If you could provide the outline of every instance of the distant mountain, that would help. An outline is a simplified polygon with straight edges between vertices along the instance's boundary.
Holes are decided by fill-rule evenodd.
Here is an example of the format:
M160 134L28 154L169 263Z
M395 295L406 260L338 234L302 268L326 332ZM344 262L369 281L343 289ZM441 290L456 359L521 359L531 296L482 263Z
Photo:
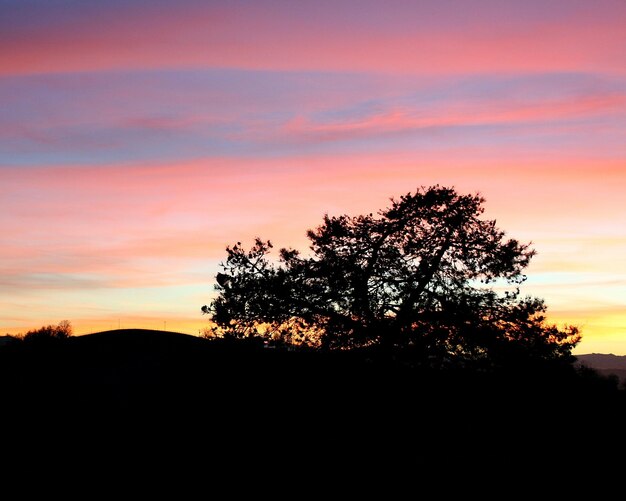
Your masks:
M611 354L593 353L588 354L576 355L579 362L591 367L599 369L619 369L626 370L626 355L623 356Z
M577 363L596 370L598 372L604 375L616 375L620 381L626 381L626 356L622 355L595 353L576 355Z

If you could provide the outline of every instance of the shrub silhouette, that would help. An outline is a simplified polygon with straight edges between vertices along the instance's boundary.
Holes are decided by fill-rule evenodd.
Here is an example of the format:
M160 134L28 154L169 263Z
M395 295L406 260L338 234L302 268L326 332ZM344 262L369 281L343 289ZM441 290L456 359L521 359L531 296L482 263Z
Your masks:
M73 335L71 323L67 320L63 320L58 325L50 325L44 326L38 329L28 331L22 338L23 342L29 345L38 345L54 343L67 339Z
M572 364L571 351L581 338L578 328L569 326L562 329L546 323L546 307L542 299L521 295L521 285L527 279L523 272L536 252L529 245L507 237L496 225L496 221L483 218L485 200L478 194L461 195L453 188L436 185L404 195L376 214L324 216L321 226L307 232L310 243L310 254L305 256L295 249L280 248L278 260L269 258L273 243L258 238L248 251L239 242L226 248L227 258L217 276L217 297L201 310L211 316L210 335L239 338L260 337L285 343L331 350L365 350L414 365L437 367L447 366L489 368L532 363Z

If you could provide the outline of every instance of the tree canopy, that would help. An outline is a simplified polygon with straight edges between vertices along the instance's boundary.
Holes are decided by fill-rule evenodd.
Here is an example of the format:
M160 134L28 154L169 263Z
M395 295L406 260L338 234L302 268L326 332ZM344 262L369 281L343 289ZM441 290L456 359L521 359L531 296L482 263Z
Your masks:
M581 340L578 328L571 326L559 328L546 322L546 306L543 299L522 295L521 286L526 279L524 272L535 253L530 244L510 238L491 220L483 218L485 199L479 194L460 194L453 188L436 185L403 195L377 214L324 216L321 226L307 232L310 246L308 255L291 248L280 248L277 259L271 256L272 242L258 238L248 250L239 242L226 248L227 258L216 278L217 297L201 310L211 316L211 336L260 337L285 343L312 346L322 349L374 349L415 362L439 365L450 363L475 363L491 365L514 359L563 360L571 358L571 350Z
M21 337L24 342L38 344L60 341L73 336L73 329L70 321L66 320L63 320L56 325L49 324L38 329L30 330Z

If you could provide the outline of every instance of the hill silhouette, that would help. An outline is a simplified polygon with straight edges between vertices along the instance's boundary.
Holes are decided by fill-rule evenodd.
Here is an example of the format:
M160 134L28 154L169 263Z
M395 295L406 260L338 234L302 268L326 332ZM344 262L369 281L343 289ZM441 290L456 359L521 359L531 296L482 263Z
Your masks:
M621 384L626 385L626 356L620 355L597 353L590 353L577 355L577 364L588 367L606 376L612 376L617 377Z
M158 415L209 413L223 420L252 419L284 419L284 412L327 418L331 415L369 416L394 414L405 420L417 419L435 420L452 416L547 415L581 411L593 405L594 412L623 412L625 398L612 381L592 371L585 376L516 371L494 375L457 371L439 372L411 369L401 364L377 360L366 352L268 349L258 341L209 340L191 335L158 330L122 329L71 337L51 346L30 346L20 343L0 349L0 374L6 390L4 400L23 410L34 413L55 409L57 413L127 414Z
M36 411L53 406L58 409L90 409L102 412L164 412L176 407L179 412L213 410L219 408L221 413L232 414L265 408L270 409L286 401L291 404L313 402L317 393L315 389L341 373L345 376L353 369L364 374L351 364L348 357L315 354L307 351L297 352L265 349L262 343L218 340L213 341L190 335L158 330L122 329L71 337L61 342L43 346L17 344L0 350L2 377L10 391L4 395L17 401L20 407ZM325 389L337 394L343 383L338 379Z
M73 455L84 471L108 457L132 476L140 465L149 465L166 478L188 482L191 466L197 478L204 478L207 463L215 471L226 471L243 462L248 471L259 475L269 453L293 459L296 463L281 464L281 470L298 472L299 465L319 466L338 472L352 467L363 474L376 465L413 479L417 472L472 471L526 464L522 451L535 454L543 446L545 454L533 459L535 465L544 464L552 472L581 448L563 437L558 449L538 436L531 439L510 423L552 423L602 419L620 423L626 412L623 391L618 391L613 381L591 371L579 376L528 371L488 374L459 371L439 372L412 369L359 352L268 349L261 341L210 340L185 334L157 330L123 329L71 337L55 343L40 345L17 342L0 347L0 376L3 408L12 421L5 431L7 457L31 462L33 451L46 451L47 463L56 466L58 450Z

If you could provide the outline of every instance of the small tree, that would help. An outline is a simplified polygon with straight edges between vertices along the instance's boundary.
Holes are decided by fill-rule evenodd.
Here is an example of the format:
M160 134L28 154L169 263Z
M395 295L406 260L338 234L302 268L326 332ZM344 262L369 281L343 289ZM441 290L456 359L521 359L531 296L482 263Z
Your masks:
M501 359L532 358L544 360L571 360L571 350L581 339L576 327L561 329L545 323L545 304L541 299L521 296L520 286L526 278L523 272L536 252L530 246L506 237L493 220L482 219L484 198L478 195L460 195L453 189L436 185L391 200L391 206L374 215L346 216L325 216L322 225L308 232L311 254L305 257L294 249L280 249L278 261L269 260L272 243L257 238L251 250L245 250L240 243L226 249L227 259L217 277L218 297L202 311L210 314L214 332L237 337L263 336L330 349L350 349L372 347L415 361L438 365L450 362L484 362L496 365Z

